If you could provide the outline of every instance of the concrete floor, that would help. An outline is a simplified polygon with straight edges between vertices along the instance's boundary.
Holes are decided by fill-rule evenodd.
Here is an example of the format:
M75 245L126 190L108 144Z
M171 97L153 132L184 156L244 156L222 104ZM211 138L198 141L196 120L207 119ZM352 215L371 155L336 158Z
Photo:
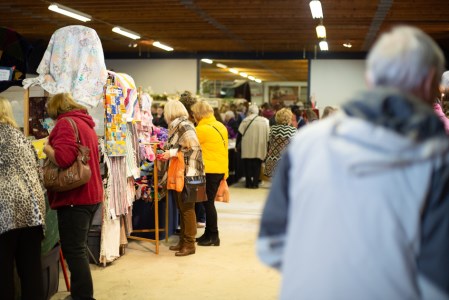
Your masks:
M154 255L154 245L148 242L130 241L125 255L106 267L91 265L96 299L156 299L209 300L260 299L265 300L277 298L280 281L280 276L278 272L262 265L256 255L255 245L261 212L268 190L265 183L260 189L253 190L243 188L242 183L238 183L231 188L231 202L227 204L223 203L216 203L217 208L221 243L219 247L197 247L196 254L185 257L175 257L173 251L168 250L168 246L177 243L178 236L171 236L168 243L162 242L159 255ZM61 272L59 292L51 298L55 300L63 299L68 295ZM198 237L203 233L203 229L198 229Z

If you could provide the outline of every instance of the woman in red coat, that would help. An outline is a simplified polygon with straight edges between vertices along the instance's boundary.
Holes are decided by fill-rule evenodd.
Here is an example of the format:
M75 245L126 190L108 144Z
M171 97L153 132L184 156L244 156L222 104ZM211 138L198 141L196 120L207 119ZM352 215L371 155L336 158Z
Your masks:
M93 299L93 286L88 257L87 244L87 238L93 216L103 198L103 189L99 166L98 140L94 128L94 122L84 106L77 104L69 93L60 93L51 98L47 104L47 111L49 116L57 121L55 126L50 135L44 151L51 161L62 168L66 168L73 164L77 157L78 149L74 129L67 118L71 118L77 126L80 140L82 145L87 146L90 150L90 157L89 164L92 174L90 181L84 185L69 191L61 192L48 191L48 196L51 208L57 210L59 231L62 249L71 273L71 295L73 299Z

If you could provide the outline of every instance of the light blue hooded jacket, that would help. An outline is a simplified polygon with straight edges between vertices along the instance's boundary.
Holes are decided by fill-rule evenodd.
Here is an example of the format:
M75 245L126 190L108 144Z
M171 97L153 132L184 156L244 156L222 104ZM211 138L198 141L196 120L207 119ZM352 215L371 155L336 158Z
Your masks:
M430 106L415 98L390 89L379 89L364 93L344 106L341 111L330 117L300 130L279 163L263 213L258 242L260 260L282 271L281 299L331 300L368 299L449 299L449 139L445 134L444 127Z

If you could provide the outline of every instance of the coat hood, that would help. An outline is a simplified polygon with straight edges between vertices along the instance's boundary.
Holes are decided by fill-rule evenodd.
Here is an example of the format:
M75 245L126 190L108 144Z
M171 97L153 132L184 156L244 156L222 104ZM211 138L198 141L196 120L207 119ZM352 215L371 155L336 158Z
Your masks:
M62 114L57 117L57 120L59 120L66 117L72 117L77 119L78 120L85 122L89 127L93 128L95 127L95 123L93 119L86 111L82 110L73 110L66 113Z
M429 106L419 99L392 89L377 89L365 92L343 106L342 111L325 121L329 127L329 146L334 151L344 150L347 155L345 164L351 172L355 172L359 175L388 171L394 168L399 168L416 164L449 152L449 139L445 134L444 126Z

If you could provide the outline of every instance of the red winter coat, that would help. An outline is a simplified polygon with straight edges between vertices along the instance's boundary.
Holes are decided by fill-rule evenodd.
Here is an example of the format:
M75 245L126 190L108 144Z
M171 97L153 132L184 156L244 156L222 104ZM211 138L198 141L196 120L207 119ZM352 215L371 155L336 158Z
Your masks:
M69 121L62 119L68 117L72 118L78 127L79 137L82 145L87 146L90 150L90 156L89 165L92 172L92 176L89 182L82 186L72 190L64 192L52 192L48 191L48 196L51 208L56 209L64 206L73 205L90 205L102 202L103 198L103 189L99 166L99 159L98 140L94 128L95 125L92 117L82 110L74 110L58 116L56 124L49 137L49 143L53 148L55 152L55 159L60 167L65 168L73 164L78 154L75 133Z

